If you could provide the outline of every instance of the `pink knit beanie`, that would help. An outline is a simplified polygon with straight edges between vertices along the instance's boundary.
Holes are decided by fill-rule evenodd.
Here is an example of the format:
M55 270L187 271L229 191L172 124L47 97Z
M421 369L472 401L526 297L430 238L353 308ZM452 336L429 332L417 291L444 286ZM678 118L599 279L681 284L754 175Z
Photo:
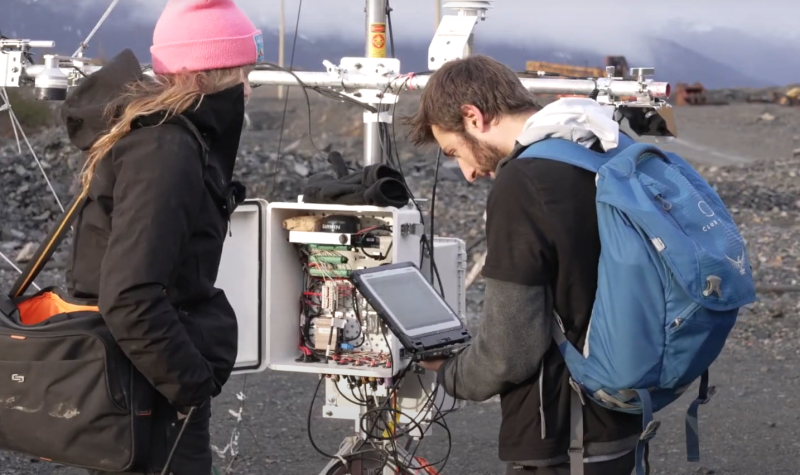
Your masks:
M153 36L153 45L151 49L153 71L157 74L169 74L185 71L200 71L249 65L263 60L264 50L262 33L238 7L233 0L169 0L156 25Z

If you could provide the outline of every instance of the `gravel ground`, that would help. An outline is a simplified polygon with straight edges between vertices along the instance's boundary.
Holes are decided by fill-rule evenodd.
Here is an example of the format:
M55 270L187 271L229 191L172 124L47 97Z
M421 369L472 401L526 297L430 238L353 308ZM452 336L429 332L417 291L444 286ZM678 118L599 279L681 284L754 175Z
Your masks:
M684 107L675 109L681 138L662 145L687 157L714 184L739 223L746 237L760 291L760 301L744 310L723 355L712 368L712 382L718 386L717 397L700 411L702 463L685 463L683 440L683 413L693 397L691 393L658 415L663 425L652 446L651 459L654 474L800 474L800 409L798 372L800 305L797 292L776 292L777 287L797 286L800 263L800 158L793 157L793 150L800 146L800 110L765 104L735 104L728 106ZM306 176L326 168L327 164L315 156L308 132L309 118L315 145L322 150L339 150L352 161L361 155L360 110L349 105L314 99L310 119L303 99L290 98L282 144L283 158L276 160L283 102L268 97L271 92L265 89L250 105L254 128L244 134L237 174L247 183L250 196L293 202ZM315 475L327 463L309 445L306 422L315 376L268 371L259 375L235 376L215 403L213 443L224 447L235 423L227 411L238 406L235 394L247 383L244 422L235 474ZM15 258L43 238L59 211L31 155L18 153L13 142L0 140L0 182L5 193L0 211L0 252ZM472 405L446 418L454 445L444 473L466 475L502 474L496 454L496 438L501 412L496 399ZM460 237L469 243L482 236L482 214L489 183L467 184L448 163L442 168L436 196L436 234ZM46 130L30 138L61 200L67 201L80 157L69 148L60 130ZM411 187L418 198L430 198L435 151L415 151L401 143L398 152ZM0 475L24 474L75 475L82 472L0 453ZM334 451L340 440L351 432L351 422L321 420L317 404L312 420L313 437L324 450ZM419 453L432 461L441 459L447 451L447 435L438 428ZM64 244L38 282L41 286L63 283ZM474 324L480 313L483 286L480 278L468 292L469 319ZM0 261L0 284L7 287L16 275L10 266ZM470 264L483 249L479 243L470 253ZM400 112L408 112L415 102L409 99ZM402 126L397 125L397 138L402 142ZM217 457L217 467L228 463Z

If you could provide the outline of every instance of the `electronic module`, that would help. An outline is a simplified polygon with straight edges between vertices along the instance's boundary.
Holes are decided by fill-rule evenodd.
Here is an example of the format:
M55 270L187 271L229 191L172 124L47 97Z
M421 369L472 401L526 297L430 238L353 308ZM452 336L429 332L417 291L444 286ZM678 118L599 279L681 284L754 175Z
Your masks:
M350 280L350 274L353 270L391 263L392 227L389 220L373 217L333 214L325 216L301 216L284 220L284 228L289 229L289 240L297 251L303 271L304 283L299 308L299 349L301 353L296 362L326 363L332 365L371 368L393 368L389 341L393 336L376 313L358 293Z

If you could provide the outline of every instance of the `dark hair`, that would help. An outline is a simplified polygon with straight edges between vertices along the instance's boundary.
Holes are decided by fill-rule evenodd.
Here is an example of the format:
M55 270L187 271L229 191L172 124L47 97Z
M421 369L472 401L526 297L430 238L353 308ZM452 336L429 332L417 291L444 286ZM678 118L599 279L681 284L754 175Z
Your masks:
M480 110L486 120L490 121L501 115L513 115L539 110L532 94L522 84L514 71L496 60L482 55L475 55L465 58L447 62L438 70L432 74L422 93L418 111L416 115L404 118L404 124L410 127L408 138L416 147L435 141L430 126L435 125L449 132L465 132L462 110L462 105L472 105Z

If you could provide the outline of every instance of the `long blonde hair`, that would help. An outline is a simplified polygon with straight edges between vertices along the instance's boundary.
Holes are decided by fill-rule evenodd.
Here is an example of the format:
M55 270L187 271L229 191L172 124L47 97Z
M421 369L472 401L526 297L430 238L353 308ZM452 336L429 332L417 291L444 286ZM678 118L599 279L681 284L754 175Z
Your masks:
M160 112L165 113L161 123L171 117L182 113L194 104L199 107L204 95L214 93L236 85L246 80L250 67L246 66L197 72L190 72L166 75L158 75L130 83L122 94L107 105L103 114L109 125L107 131L95 141L89 151L80 176L82 188L82 194L86 194L99 162L108 154L114 144L131 131L132 124L137 118Z

